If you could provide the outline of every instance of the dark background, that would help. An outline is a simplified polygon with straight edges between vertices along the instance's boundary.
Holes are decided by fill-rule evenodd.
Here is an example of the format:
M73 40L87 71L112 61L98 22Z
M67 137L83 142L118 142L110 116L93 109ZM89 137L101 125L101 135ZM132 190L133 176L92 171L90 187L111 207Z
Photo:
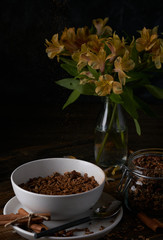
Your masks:
M0 98L1 104L6 103L18 103L22 104L29 103L38 103L47 104L60 102L63 104L70 92L66 89L60 87L55 84L55 80L62 79L65 75L56 60L50 60L45 53L45 39L50 40L53 34L60 32L66 27L81 27L85 25L91 25L92 19L109 17L109 25L120 35L124 31L130 34L136 34L136 31L141 29L145 26L150 29L159 24L159 31L163 32L163 0L104 0L2 0L0 9L1 13L1 19L0 23L1 35L0 41L1 71ZM157 85L162 85L162 79L154 79Z

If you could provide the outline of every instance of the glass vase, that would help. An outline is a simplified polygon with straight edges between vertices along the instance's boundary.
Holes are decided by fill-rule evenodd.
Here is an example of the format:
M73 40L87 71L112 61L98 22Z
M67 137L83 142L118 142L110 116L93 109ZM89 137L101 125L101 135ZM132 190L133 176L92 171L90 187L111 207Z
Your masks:
M120 104L113 103L109 98L110 97L104 97L103 100L103 107L98 119L97 124L95 131L95 150L94 148L95 156L95 160L98 165L103 168L107 168L111 167L122 166L125 162L127 158L128 146L128 130L126 124L124 115Z

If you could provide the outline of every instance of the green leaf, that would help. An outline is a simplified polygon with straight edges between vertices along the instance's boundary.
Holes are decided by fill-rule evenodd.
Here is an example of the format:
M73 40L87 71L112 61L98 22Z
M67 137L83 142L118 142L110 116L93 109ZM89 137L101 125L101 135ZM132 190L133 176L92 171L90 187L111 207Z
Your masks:
M149 83L149 79L148 81L149 78L147 74L143 72L142 72L131 71L127 73L127 75L131 78L127 78L126 81L126 83L132 82L134 81L138 81L139 79L139 83L136 82L136 84L144 85L144 83Z
M77 80L73 78L64 78L66 79L62 79L55 82L57 84L61 86L72 90L76 88L76 87L79 83L79 80Z
M156 117L157 116L150 108L148 104L147 104L139 98L135 96L135 101L137 102L138 108L142 110L148 115L152 117Z
M74 102L79 98L80 94L77 90L74 90L70 95L63 107L64 110L66 107Z
M145 85L145 86L150 93L155 97L159 99L163 99L163 89L160 88L152 85Z
M60 60L67 64L68 65L75 67L77 67L77 64L74 60L62 57L60 57Z
M113 72L114 64L109 62L110 61L108 61L105 66L105 73L108 74L112 74Z
M57 83L57 84L63 87L67 88L71 90L76 90L81 93L79 94L88 95L94 95L95 89L95 88L94 84L86 84L84 85L80 84L80 80L72 78L65 78L67 79L63 79L55 82Z
M139 62L139 56L138 52L136 48L136 41L132 49L131 56L132 60L135 62L135 66L137 66Z
M112 53L111 52L111 51L109 47L105 44L104 46L104 50L105 50L107 56Z
M77 76L78 74L77 68L71 65L63 64L59 65L67 72L72 76Z
M130 115L133 119L135 124L137 134L140 135L141 135L141 130L140 126L138 122L138 117L137 108L139 108L139 104L136 102L134 98L132 89L130 89L126 87L124 91L121 95L122 99L123 99L124 103L122 103L122 105L124 108Z
M112 102L119 104L123 104L123 101L120 95L113 93L110 94L110 100L111 98Z
M138 135L141 135L141 129L139 124L137 120L138 119L134 119L135 127L136 127L136 131Z
M121 97L123 101L122 105L125 110L130 114L133 119L138 119L137 106L138 108L136 101L134 100L133 93L132 89L130 89L126 87L121 95Z
M100 74L94 69L92 68L88 65L88 69L90 73L91 72L93 76L94 76L97 81L98 79Z

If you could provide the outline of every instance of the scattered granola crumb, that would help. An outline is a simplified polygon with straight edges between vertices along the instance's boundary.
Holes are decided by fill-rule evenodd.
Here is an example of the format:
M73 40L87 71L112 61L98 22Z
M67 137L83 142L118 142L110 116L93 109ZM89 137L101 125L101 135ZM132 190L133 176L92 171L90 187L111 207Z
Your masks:
M101 231L102 230L106 228L104 226L100 226L99 230Z

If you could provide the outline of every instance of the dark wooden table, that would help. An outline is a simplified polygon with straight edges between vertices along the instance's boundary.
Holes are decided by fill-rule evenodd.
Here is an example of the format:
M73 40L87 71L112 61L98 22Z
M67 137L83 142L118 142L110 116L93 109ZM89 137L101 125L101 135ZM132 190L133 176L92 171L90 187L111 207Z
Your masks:
M5 105L1 106L0 117L1 121L0 130L1 145L0 146L0 213L2 214L4 206L8 200L14 196L10 181L11 172L20 165L26 162L42 158L53 157L61 157L69 155L73 155L77 158L93 162L94 160L94 132L96 121L100 108L99 103L93 102L88 104L87 102L81 103L75 103L62 112L61 106L56 104L52 105L13 105ZM137 136L132 119L127 116L127 121L129 129L129 149L136 150L151 147L163 147L162 137L163 135L163 117L162 104L156 104L151 106L158 116L155 118L151 118L141 113L140 118L140 122L142 129L142 136ZM105 237L106 240L123 239L130 239L134 240L139 239L152 239L157 234L142 224L137 218L132 216L124 206L124 215L122 220L114 230ZM13 232L11 228L5 228L1 226L0 229L0 240L21 240L23 238ZM114 194L114 188L106 189L110 194Z

